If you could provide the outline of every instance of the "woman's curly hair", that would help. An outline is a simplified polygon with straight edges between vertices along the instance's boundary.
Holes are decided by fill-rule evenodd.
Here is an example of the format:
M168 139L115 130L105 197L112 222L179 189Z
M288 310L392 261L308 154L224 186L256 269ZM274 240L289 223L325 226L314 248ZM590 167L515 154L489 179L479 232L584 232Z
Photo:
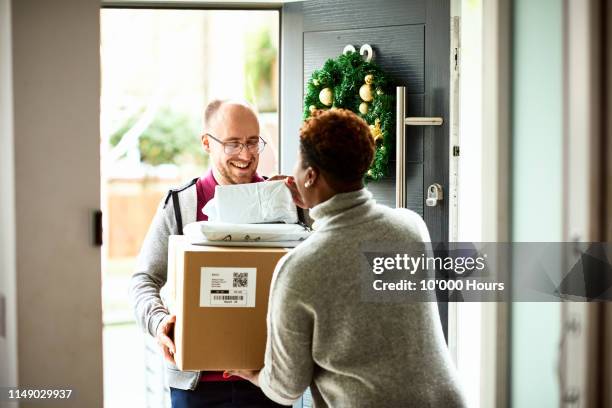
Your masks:
M300 132L300 149L305 166L312 165L320 169L338 181L351 182L362 179L372 163L375 151L375 143L370 130L366 122L350 110L342 109L316 110L304 123Z

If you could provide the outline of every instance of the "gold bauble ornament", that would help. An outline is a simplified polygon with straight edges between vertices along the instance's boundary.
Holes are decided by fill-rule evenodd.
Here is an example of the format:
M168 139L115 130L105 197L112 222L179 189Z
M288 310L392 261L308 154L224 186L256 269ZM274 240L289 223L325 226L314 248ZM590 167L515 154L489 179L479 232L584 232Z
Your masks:
M359 112L363 115L367 114L369 108L368 103L364 102L362 102L359 106Z
M383 134L381 128L380 119L376 119L374 125L370 125L369 127L371 131L372 136L375 142L379 142L378 141L383 139Z
M309 107L309 111L311 114L315 112L316 108L316 106L314 105L310 105Z
M374 78L373 74L369 74L365 76L365 80L364 78L366 84L372 84L374 80Z
M319 95L319 99L323 105L327 106L331 106L333 101L333 91L329 88L325 88L320 91Z
M366 102L371 102L373 99L372 90L370 85L369 84L365 84L360 87L359 94L362 100Z
M319 85L319 81L316 79L314 79L313 82L314 85L317 86Z

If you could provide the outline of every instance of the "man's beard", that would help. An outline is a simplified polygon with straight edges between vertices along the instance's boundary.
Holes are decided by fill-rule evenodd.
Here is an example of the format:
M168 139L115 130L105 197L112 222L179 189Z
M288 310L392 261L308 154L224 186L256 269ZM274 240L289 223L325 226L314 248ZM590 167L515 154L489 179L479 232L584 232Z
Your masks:
M228 163L224 166L220 166L219 172L224 179L231 184L242 184L249 183L252 181L255 171L254 169L248 176L241 177L237 175L233 174L230 168L231 164Z

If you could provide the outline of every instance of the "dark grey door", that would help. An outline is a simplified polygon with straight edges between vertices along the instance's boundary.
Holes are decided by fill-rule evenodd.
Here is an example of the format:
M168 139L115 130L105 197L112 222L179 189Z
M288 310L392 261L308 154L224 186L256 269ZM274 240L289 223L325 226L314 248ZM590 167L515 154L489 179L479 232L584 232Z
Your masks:
M448 241L448 205L445 199L434 207L425 206L426 190L432 183L439 183L447 192L449 165L449 136L448 119L449 115L450 35L450 0L309 0L297 5L288 5L301 12L302 24L296 24L295 28L301 32L303 44L303 77L299 79L303 87L313 71L321 67L328 58L334 58L341 54L345 45L351 44L358 48L367 42L375 49L375 61L394 79L396 86L406 86L406 116L443 117L444 126L407 126L405 161L406 183L405 187L407 207L419 213L428 225L432 241ZM369 184L370 189L379 203L395 207L395 160L390 165L391 174L387 179Z
M406 86L406 117L443 117L443 126L405 126L405 168L406 178L405 187L407 207L419 213L425 220L433 242L448 241L448 200L443 200L433 207L425 205L426 191L431 184L438 183L448 193L449 167L449 126L450 52L450 0L308 0L301 3L289 3L284 6L281 16L283 50L282 63L288 66L301 58L303 69L283 69L285 87L299 83L303 95L304 86L313 71L321 67L326 60L340 55L345 45L350 44L358 48L367 43L375 49L375 61L395 80L395 86ZM394 160L390 165L390 176L382 181L369 183L368 187L379 203L394 207L396 184ZM440 303L439 308L445 337L447 333L447 303ZM280 110L299 112L292 104L284 100ZM290 120L281 113L282 120Z

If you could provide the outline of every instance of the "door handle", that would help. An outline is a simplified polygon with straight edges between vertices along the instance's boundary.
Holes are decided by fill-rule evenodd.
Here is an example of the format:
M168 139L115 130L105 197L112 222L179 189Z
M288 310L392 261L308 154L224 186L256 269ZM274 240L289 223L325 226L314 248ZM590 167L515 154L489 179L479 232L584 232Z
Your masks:
M93 246L103 246L103 232L102 215L103 217L102 211L98 209L93 211L92 217L93 229Z
M405 125L412 126L441 126L443 123L443 118L439 117L405 117Z
M401 208L406 208L405 189L406 176L405 171L405 126L441 126L444 122L442 117L406 117L405 106L405 96L406 88L402 86L396 87L396 207Z

